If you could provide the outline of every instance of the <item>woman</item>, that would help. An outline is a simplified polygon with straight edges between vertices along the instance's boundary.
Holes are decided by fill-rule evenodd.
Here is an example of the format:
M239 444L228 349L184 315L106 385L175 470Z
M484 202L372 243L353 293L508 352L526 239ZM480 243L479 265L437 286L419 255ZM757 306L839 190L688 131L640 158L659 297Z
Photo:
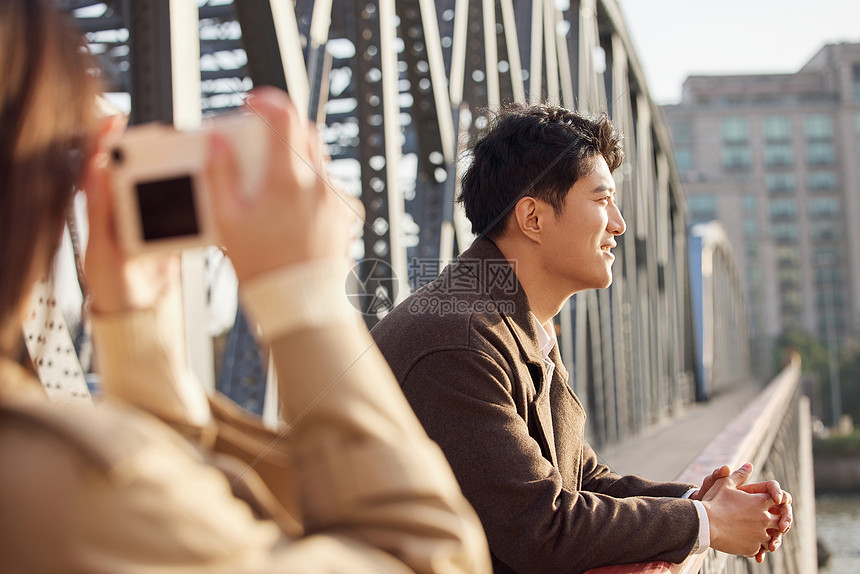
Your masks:
M179 383L187 376L180 330L175 324L176 257L126 258L116 245L105 151L119 132L116 122L96 120L93 105L98 88L76 32L49 0L3 0L0 13L0 341L0 572L373 572L398 571L445 572L488 571L488 554L480 527L442 457L412 415L386 365L344 299L345 254L356 206L337 196L326 182L302 169L324 174L321 146L280 91L260 89L248 104L272 127L265 181L251 200L240 195L235 159L226 141L213 136L207 170L219 234L235 266L246 311L257 320L279 374L282 415L289 425L274 434L224 400L190 393ZM94 408L49 403L30 370L18 364L20 322L32 283L49 271L76 183L87 192L90 234L86 265L95 340L108 401Z

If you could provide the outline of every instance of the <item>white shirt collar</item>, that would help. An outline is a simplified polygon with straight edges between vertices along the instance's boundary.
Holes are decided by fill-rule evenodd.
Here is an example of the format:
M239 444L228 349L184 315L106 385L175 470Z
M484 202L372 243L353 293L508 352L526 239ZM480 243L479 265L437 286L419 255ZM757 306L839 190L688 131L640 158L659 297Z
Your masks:
M556 343L557 339L554 326L551 320L546 323L546 325L541 325L535 314L531 313L532 318L535 323L540 348L543 358L547 359L549 355Z

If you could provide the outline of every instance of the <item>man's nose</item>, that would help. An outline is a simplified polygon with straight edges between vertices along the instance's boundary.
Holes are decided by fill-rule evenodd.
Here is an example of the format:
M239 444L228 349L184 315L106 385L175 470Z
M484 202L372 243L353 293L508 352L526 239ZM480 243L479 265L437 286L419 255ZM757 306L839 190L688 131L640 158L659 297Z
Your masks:
M622 215L619 207L613 201L609 214L609 221L607 226L607 230L614 235L620 235L624 233L626 229L626 223Z

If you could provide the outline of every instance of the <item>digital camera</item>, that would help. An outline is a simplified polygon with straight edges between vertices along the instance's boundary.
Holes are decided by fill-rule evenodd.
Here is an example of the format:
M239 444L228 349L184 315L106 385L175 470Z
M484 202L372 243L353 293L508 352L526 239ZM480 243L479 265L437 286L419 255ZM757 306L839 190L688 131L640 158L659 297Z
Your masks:
M211 131L223 134L231 147L239 167L241 192L249 195L258 188L264 175L268 151L268 126L261 118L250 114L230 114L205 121L200 128L192 130L178 130L169 125L154 123L131 126L110 152L110 170L114 191L117 231L121 246L128 254L160 250L174 250L216 244L217 238L212 218L211 198L203 173L209 153Z

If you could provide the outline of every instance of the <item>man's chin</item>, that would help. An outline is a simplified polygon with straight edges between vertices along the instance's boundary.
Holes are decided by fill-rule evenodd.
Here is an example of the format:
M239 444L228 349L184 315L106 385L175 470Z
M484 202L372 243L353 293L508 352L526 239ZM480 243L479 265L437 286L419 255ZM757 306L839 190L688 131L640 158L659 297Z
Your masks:
M613 278L611 271L607 274L607 276L602 279L601 284L597 287L595 288L600 289L606 289L612 284Z
M580 292L595 289L593 290L605 289L612 285L613 277L611 272L604 276L597 276L585 278L581 277L576 281L577 287L571 293L571 295Z

